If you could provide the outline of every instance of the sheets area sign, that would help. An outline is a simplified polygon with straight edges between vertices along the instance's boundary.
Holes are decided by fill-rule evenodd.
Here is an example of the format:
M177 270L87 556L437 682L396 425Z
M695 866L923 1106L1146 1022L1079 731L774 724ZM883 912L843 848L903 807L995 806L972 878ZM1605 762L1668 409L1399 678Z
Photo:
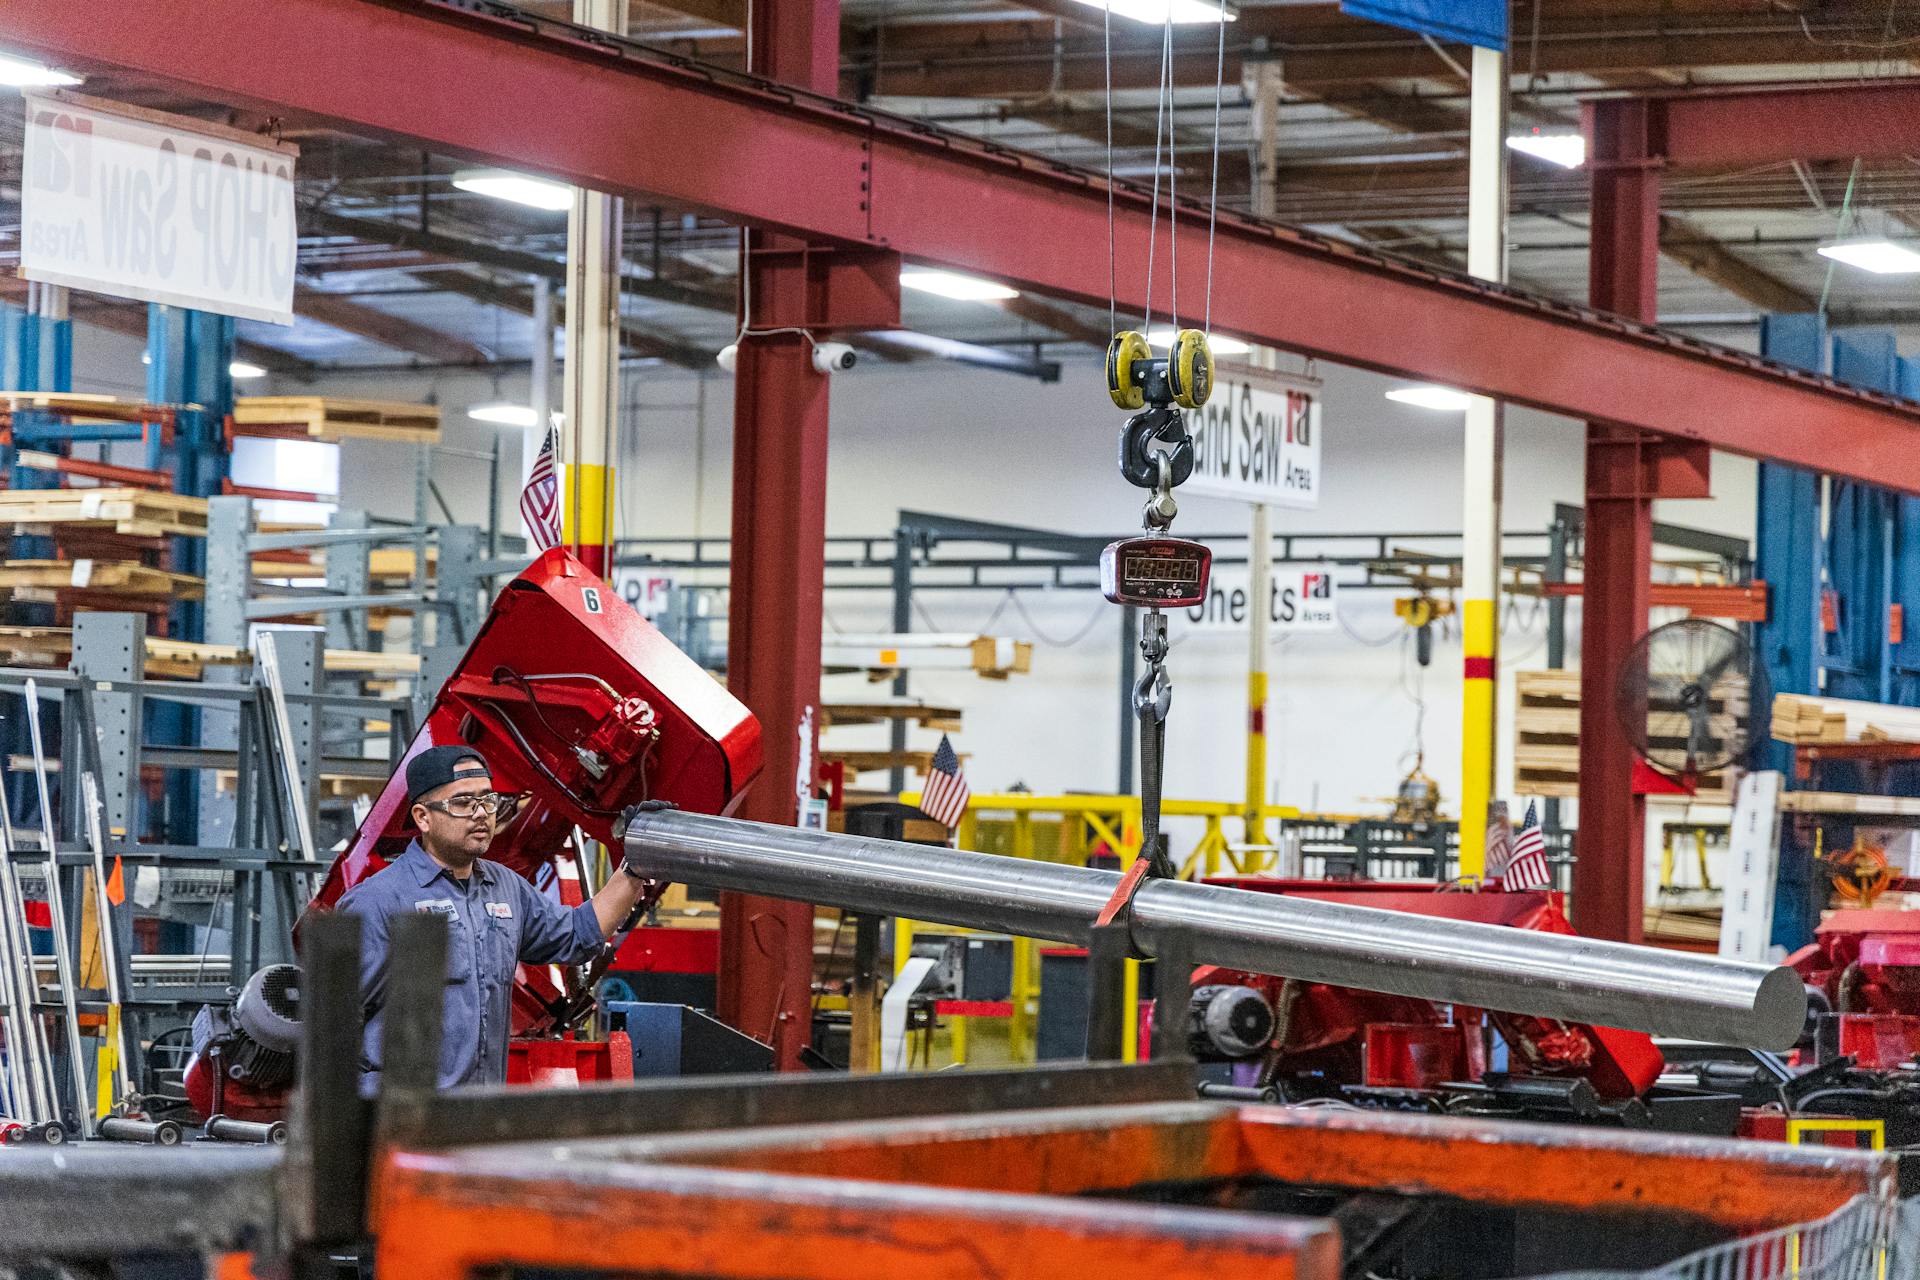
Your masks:
M1215 388L1205 407L1188 413L1188 427L1195 441L1196 467L1180 492L1300 509L1317 508L1320 499L1321 409L1319 382L1224 366L1217 370Z
M276 323L291 325L297 245L294 192L296 148L257 136L60 91L27 95L24 147L21 276L40 282Z
M1338 628L1338 590L1332 566L1275 563L1271 569L1268 617L1273 632L1329 632ZM1205 604L1170 611L1170 617L1191 630L1246 630L1252 605L1249 590L1249 571L1245 565L1214 566Z

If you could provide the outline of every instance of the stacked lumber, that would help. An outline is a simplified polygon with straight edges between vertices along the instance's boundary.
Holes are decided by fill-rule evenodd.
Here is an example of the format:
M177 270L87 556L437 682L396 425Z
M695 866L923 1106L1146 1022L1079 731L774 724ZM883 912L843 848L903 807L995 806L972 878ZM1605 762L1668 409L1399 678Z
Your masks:
M67 529L99 530L130 537L159 537L169 535L205 536L207 529L206 499L128 487L0 491L0 523L11 523L15 533L48 536Z
M236 399L233 419L237 433L251 435L268 435L338 442L350 438L373 439L420 444L438 443L441 435L439 407L399 402L308 396L290 397L241 397Z
M305 583L320 583L326 580L325 548L257 552L251 559L251 570L254 577L272 582ZM415 553L411 547L375 547L368 551L368 573L370 587L383 588L412 585ZM427 560L429 582L437 566L438 547L429 546Z
M1717 945L1721 929L1721 913L1718 909L1698 908L1679 908L1656 905L1646 907L1643 916L1643 932L1645 941L1651 945L1664 945L1687 949L1702 947L1710 949Z
M1779 809L1784 812L1819 814L1849 814L1911 817L1920 815L1920 798L1864 794L1806 791L1782 791L1779 797Z
M172 422L176 407L125 399L110 395L64 392L0 391L0 418L10 421L13 415L24 412L41 413L57 417L76 425L111 422Z
M1578 793L1580 714L1580 672L1573 669L1516 672L1515 742L1513 752L1516 792L1526 796L1575 797ZM1683 747L1690 719L1683 712L1654 710L1648 718L1651 744ZM1732 804L1733 769L1725 769L1701 776L1695 798L1700 803ZM1715 709L1716 732L1730 732L1744 707L1743 696Z
M1799 745L1870 741L1920 742L1920 709L1870 702L1782 693L1774 696L1771 733L1774 740Z

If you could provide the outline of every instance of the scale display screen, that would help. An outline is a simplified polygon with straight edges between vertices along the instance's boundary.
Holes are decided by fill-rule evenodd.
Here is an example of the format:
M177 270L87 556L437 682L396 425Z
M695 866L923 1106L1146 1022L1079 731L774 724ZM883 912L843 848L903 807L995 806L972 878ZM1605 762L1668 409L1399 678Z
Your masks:
M1117 541L1104 548L1101 559L1102 590L1107 599L1116 603L1146 607L1183 607L1204 602L1212 554L1205 545L1184 539L1143 537Z

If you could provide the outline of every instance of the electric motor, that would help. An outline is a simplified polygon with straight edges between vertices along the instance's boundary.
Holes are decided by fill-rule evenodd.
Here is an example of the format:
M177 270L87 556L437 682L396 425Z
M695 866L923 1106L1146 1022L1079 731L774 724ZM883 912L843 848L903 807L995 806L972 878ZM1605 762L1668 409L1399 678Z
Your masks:
M1198 987L1192 993L1189 1020L1189 1045L1196 1059L1203 1061L1239 1060L1252 1057L1262 1051L1274 1034L1276 1023L1274 1013L1261 993L1249 987L1223 984Z

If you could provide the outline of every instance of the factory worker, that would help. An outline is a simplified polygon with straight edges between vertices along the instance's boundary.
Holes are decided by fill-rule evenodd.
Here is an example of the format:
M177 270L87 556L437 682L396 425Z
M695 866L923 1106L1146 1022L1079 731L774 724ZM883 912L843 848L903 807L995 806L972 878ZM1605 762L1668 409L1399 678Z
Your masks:
M361 1066L363 1094L377 1088L392 920L411 911L439 914L449 925L448 963L438 1086L505 1081L513 986L517 964L578 964L590 959L631 913L645 881L623 866L588 903L569 909L542 895L517 873L484 857L500 824L512 816L517 798L495 792L486 760L464 744L426 748L407 762L405 776L415 837L403 854L343 897L337 908L362 918L361 981L367 1016Z

